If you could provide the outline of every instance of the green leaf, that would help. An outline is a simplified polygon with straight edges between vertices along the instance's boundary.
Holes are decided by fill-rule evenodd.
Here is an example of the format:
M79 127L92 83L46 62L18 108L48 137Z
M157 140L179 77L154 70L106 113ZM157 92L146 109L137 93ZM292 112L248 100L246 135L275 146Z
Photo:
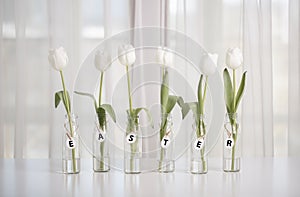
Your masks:
M232 82L228 71L227 68L225 68L223 73L224 83L224 90L225 98L226 108L228 113L233 113L234 111L233 107L234 103L233 104L234 96L232 85Z
M168 88L169 81L168 72L166 69L163 75L163 81L161 85L161 92L160 96L162 111L165 112L167 105L169 94L169 86Z
M148 120L151 122L151 127L154 127L153 121L150 111L146 108L140 107L142 108L139 108L133 109L133 114L134 116L138 116L139 113L143 110L146 112Z
M105 110L110 116L113 120L115 123L116 121L116 116L114 111L111 105L109 104L103 104L98 108L101 108Z
M184 119L190 110L190 108L188 104L189 103L185 103L181 106L182 118L183 119Z
M177 101L179 97L173 95L169 95L168 97L167 104L165 109L165 113L168 114L171 112L177 102Z
M198 86L198 102L199 112L203 112L204 111L203 107L204 101L203 101L204 99L202 94L203 90L202 91L203 78L203 74L201 74Z
M86 96L92 99L93 99L94 105L94 106L97 112L97 107L98 109L97 104L95 97L91 94L82 92L74 91L74 93L79 95Z
M184 103L184 104L181 109L182 109L182 115L184 119L189 112L191 110L194 116L197 117L201 114L200 113L198 106L198 103L196 102L192 102L188 103Z
M60 92L56 92L55 95L55 108L57 108L61 101L62 99L63 101L63 91L58 91Z
M100 107L96 109L96 112L97 114L100 127L103 128L105 124L106 120L106 113L104 108Z
M68 102L66 101L65 97L64 96L64 91L59 91L55 93L55 107L56 109L62 100L64 105L64 106L67 112L69 109L71 112L70 97L68 91L66 91ZM67 102L68 103L68 107L67 104Z
M246 70L243 74L241 82L237 93L236 99L235 110L234 108L235 112L236 112L238 108L238 106L239 104L244 91L246 78Z
M202 93L203 92L202 89L203 78L203 74L201 74L198 86L198 103L201 103L203 98Z
M184 104L184 101L182 97L179 97L177 100L178 105L182 108Z

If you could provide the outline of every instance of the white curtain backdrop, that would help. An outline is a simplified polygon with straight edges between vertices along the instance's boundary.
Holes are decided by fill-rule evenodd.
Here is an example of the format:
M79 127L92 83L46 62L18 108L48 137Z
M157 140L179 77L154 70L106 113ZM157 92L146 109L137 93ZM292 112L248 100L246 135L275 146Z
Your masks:
M69 65L64 71L68 88L72 91L78 70L87 55L104 39L130 28L148 26L164 27L179 31L189 36L210 52L219 53L218 70L221 74L224 67L226 48L237 46L243 50L244 56L244 65L243 69L248 71L246 90L239 113L242 126L242 156L277 156L300 155L299 131L300 113L299 30L300 20L299 16L300 4L297 0L191 0L153 0L149 1L133 0L68 0L64 1L56 0L0 0L0 158L58 158L61 153L61 131L64 120L64 112L62 106L54 110L54 92L61 89L60 79L58 74L49 65L47 57L49 48L64 46L69 56ZM105 100L109 101L113 94L112 90L117 80L123 76L124 70L114 64L105 77ZM80 127L83 136L89 136L89 132L83 132L88 122L86 116L91 108L84 106L76 106L76 113L80 115ZM222 139L218 143L210 154L211 157L222 157ZM141 105L148 104L147 92L143 92L137 104ZM181 74L188 78L190 72L189 68L184 68ZM140 65L148 59L146 55L137 61ZM145 149L155 146L149 141L144 144ZM145 78L145 73L141 72L137 78ZM83 157L91 157L87 152L83 151ZM114 136L115 143L123 141ZM158 73L146 73L152 75Z

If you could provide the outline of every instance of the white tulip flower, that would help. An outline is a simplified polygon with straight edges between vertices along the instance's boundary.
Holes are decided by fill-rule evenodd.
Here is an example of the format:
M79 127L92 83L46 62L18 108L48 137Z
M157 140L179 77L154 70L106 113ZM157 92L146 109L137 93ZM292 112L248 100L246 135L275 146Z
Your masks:
M243 62L243 56L241 50L238 48L230 48L227 50L226 57L226 65L230 68L234 70L241 66Z
M201 65L200 63L200 69L203 74L207 76L211 75L215 73L217 66L218 56L219 55L215 54L208 53L206 54L202 57Z
M97 50L95 55L94 62L95 66L99 71L104 72L111 64L111 58L110 54L104 51Z
M130 66L135 63L136 57L135 53L135 49L132 45L128 44L123 44L119 46L118 51L118 58L121 64L125 66Z
M166 66L171 66L173 62L173 54L165 48L159 47L157 51L157 59L158 63Z
M50 49L49 52L48 58L49 62L54 69L58 71L60 71L67 66L68 61L68 57L64 48L62 47L60 47L56 49Z

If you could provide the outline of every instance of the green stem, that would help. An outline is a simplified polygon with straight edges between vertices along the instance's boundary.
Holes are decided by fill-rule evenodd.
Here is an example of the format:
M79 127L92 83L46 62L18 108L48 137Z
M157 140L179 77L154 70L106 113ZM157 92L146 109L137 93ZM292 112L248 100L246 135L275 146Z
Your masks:
M206 132L205 124L202 118L200 121L199 119L200 128L199 133L199 137L204 136L205 136ZM204 157L205 147L203 147L200 152L201 156L202 164L202 168L205 173L206 171L206 162ZM202 115L203 117L203 114Z
M130 112L132 115L132 105L131 90L130 83L130 79L128 67L127 65L126 67L127 80L128 90L129 104Z
M99 96L99 101L98 106L100 107L102 103L102 92L103 82L104 72L101 71L100 79ZM100 145L100 170L104 170L104 163L103 159L104 159L103 155L104 151L104 142L101 142ZM100 117L98 117L99 119L100 126L103 131L104 131L104 127L106 119L106 117L104 117L104 119L102 121L104 120L104 122L100 122Z
M234 68L233 71L233 108L235 113L236 111L235 107L237 106L235 106L236 100L236 73Z
M166 130L167 122L167 118L163 117L165 115L162 115L162 120L160 132L160 141L161 141L165 134ZM162 168L162 164L164 156L164 150L161 146L160 151L160 157L159 166L159 170L163 169Z
M104 72L101 72L100 82L99 95L99 108L101 106L102 92L102 88L103 82Z
M126 66L127 82L128 88L128 92L129 104L130 116L134 115L133 114L132 102L131 93L130 78L129 73L129 69L127 64ZM133 167L134 155L136 151L135 148L136 150L136 145L137 141L129 146L131 146L130 166L131 171L133 171ZM132 116L131 119L133 118ZM133 121L135 120L130 120ZM130 124L132 124L131 122Z
M60 69L60 74L63 87L63 92L64 92L63 94L66 102L66 106L68 119L70 131L71 137L75 136L74 135L72 124L70 109L69 99L68 98L66 89L63 75L62 71ZM75 149L72 149L72 157L73 171L76 172L76 168L75 153Z
M234 142L234 144L232 148L232 154L231 169L233 172L234 168L235 155L236 139L236 124L235 119L236 118L232 117L231 126L232 124L232 134ZM236 111L236 105L235 107L236 101L236 73L234 68L233 71L233 109L235 114ZM234 115L234 114L230 114L233 115Z
M234 144L232 148L232 156L231 167L231 171L234 171L235 167L235 151L236 143L237 135L236 122L234 118L233 118L231 126L232 126L232 133Z

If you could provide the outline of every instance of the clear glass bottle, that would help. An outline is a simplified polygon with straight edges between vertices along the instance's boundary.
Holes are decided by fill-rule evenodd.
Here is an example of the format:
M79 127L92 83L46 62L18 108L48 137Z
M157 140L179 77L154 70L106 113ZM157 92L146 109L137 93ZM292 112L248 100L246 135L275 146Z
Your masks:
M70 120L67 114L66 116L64 126L65 129L63 133L62 144L62 169L63 173L70 174L80 173L80 146L78 132L78 118L76 115L72 114L71 113Z
M207 164L206 142L206 123L205 116L202 114L198 115L200 116L194 117L193 131L194 129L193 136L193 141L191 144L191 161L190 172L194 174L206 174L208 169Z
M128 119L126 132L125 136L124 147L124 172L128 174L134 174L141 173L141 168L140 164L142 155L142 144L141 131L139 121L139 117L137 116L132 117L129 113L128 115Z
M106 172L110 170L110 164L109 149L109 145L107 128L107 124L106 113L103 119L99 121L99 120L98 116L96 116L94 132L93 133L93 168L94 172Z
M173 149L174 151L174 135L172 117L170 114L161 114L161 120L159 138L160 152L158 158L158 171L163 173L174 172L175 168L174 154Z
M227 112L224 125L223 140L223 170L226 172L236 172L240 170L240 158L241 154L240 141L240 126L237 113L229 114Z

